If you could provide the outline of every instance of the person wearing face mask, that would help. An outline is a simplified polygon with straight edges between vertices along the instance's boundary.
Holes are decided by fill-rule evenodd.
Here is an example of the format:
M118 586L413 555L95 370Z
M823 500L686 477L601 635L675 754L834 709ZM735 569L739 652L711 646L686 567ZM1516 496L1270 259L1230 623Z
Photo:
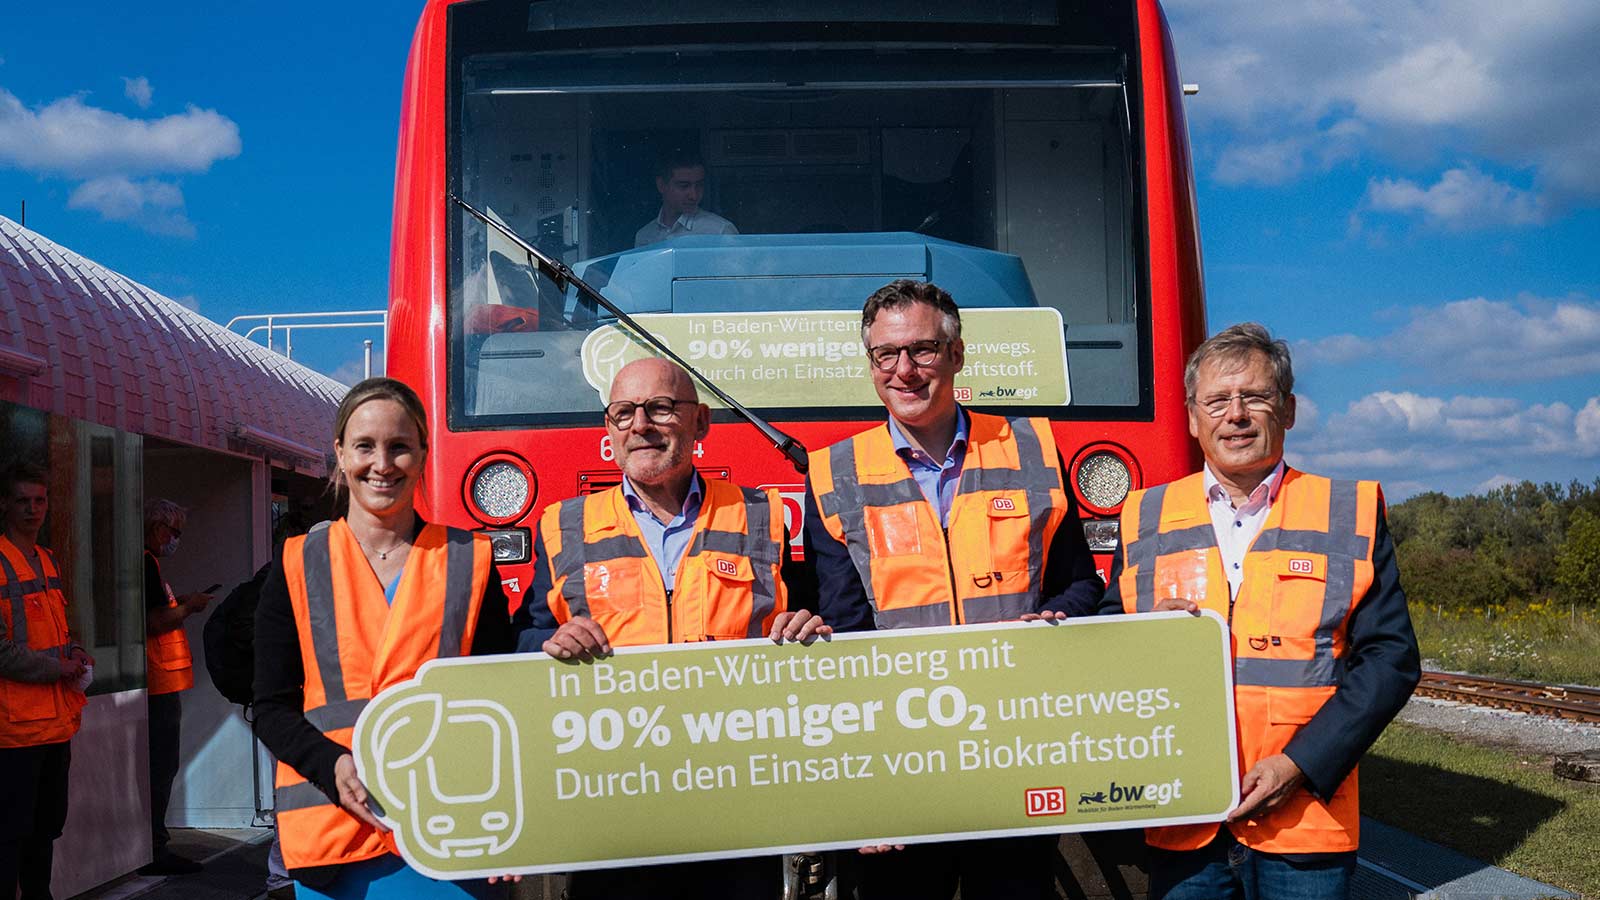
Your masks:
M149 771L151 794L152 861L138 871L147 875L183 875L201 871L201 864L168 850L169 835L165 823L172 787L180 762L181 693L194 685L192 656L184 628L186 619L205 610L213 597L205 592L175 595L161 573L160 560L176 553L186 520L186 509L168 499L152 498L145 503L145 579L147 686L149 716Z
M423 521L413 507L428 455L427 415L417 395L401 381L373 377L354 386L338 406L333 444L338 466L331 480L336 496L349 495L347 515L288 539L263 584L256 612L254 697L258 736L278 760L274 806L282 854L300 900L311 898L456 898L497 896L504 891L480 880L436 881L408 867L398 855L390 831L375 817L349 747L359 710L383 689L408 680L431 658L511 652L513 644L506 598L494 568L488 536Z
M535 577L516 618L519 652L542 651L558 659L581 660L610 653L612 647L769 637L775 640L803 640L830 632L808 610L790 610L784 574L789 564L782 506L776 491L745 489L728 482L702 478L693 467L695 443L707 435L711 416L684 370L663 359L629 362L614 377L603 418L623 479L617 487L551 505L542 514L535 544ZM749 858L580 872L572 874L568 893L572 899L777 898L782 884L782 865L777 857Z

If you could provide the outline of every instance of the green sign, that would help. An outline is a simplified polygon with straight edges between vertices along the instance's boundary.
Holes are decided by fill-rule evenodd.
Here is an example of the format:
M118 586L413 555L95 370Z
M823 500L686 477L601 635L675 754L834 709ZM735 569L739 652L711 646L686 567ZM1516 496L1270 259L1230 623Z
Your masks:
M830 309L826 311L680 314L639 314L634 319L707 377L746 405L757 407L841 407L878 406L860 336L860 313ZM963 309L961 316L966 365L954 380L958 401L980 405L1066 405L1070 400L1064 332L1060 313L1052 308ZM616 371L629 361L654 355L653 351L624 328L609 324L590 333L581 350L584 377L604 401ZM716 407L716 398L701 398Z
M1196 616L1178 613L841 635L806 646L757 640L626 649L589 663L560 662L542 654L431 661L412 681L386 690L366 707L353 734L358 771L411 866L435 878L540 872L919 841L1217 821L1236 804L1238 780L1227 630L1218 615Z

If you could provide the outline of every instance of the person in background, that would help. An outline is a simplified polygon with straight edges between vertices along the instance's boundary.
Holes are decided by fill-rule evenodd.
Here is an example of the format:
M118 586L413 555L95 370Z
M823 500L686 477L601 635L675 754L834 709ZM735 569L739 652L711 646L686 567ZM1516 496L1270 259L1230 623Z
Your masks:
M67 816L71 739L78 731L93 659L69 637L66 597L53 555L36 542L48 510L46 471L40 466L20 463L0 477L0 633L0 898L28 900L49 900L54 840L60 836Z
M372 377L354 386L339 405L332 441L338 467L331 477L336 494L349 496L347 515L288 540L263 585L256 613L254 697L258 736L277 759L276 816L283 857L300 898L404 898L408 900L497 896L504 890L479 880L435 881L409 868L397 854L387 829L372 813L349 746L360 707L387 687L411 679L424 662L437 657L504 653L513 650L507 600L494 569L488 536L426 522L414 510L415 493L426 466L429 432L425 411L415 392L398 380Z
M182 708L181 693L194 685L192 656L184 627L186 619L205 610L213 597L208 593L174 594L161 572L160 560L175 554L186 523L187 510L170 500L154 497L145 503L145 571L144 588L146 619L147 690L149 710L149 769L151 800L152 861L138 871L146 875L185 875L201 871L201 864L169 850L170 835L165 824L173 783L179 769Z
M737 228L725 218L700 208L707 176L705 165L698 156L685 152L679 152L664 157L657 170L654 184L661 197L661 206L656 217L636 231L635 248L686 235L735 235L739 233Z
M959 310L949 293L931 283L899 279L874 293L863 306L861 332L873 384L888 413L885 423L810 454L804 532L807 559L814 561L819 592L818 613L825 624L844 632L1092 615L1103 593L1048 419L1010 418L966 411L955 402L954 380L965 364ZM949 899L958 889L965 900L1053 897L1053 836L863 848L858 892L861 900L889 897Z
M789 556L781 501L774 490L760 491L701 477L693 467L695 443L708 433L710 414L683 368L654 357L629 363L613 379L604 421L624 480L609 490L552 504L540 517L534 581L516 618L519 651L540 650L559 659L588 659L609 653L612 647L755 638L803 640L828 632L808 610L789 611L784 575ZM777 898L782 884L781 861L771 856L576 872L569 881L571 899L668 900L695 898Z
M1204 469L1175 482L1130 494L1122 510L1120 547L1101 609L1104 614L1210 609L1225 617L1232 634L1235 674L1234 698L1243 767L1239 804L1222 823L1149 828L1151 900L1347 898L1360 841L1356 763L1407 701L1420 676L1420 661L1378 482L1331 480L1285 466L1284 437L1295 421L1294 380L1288 346L1256 323L1227 327L1195 350L1184 373L1190 433L1201 445Z

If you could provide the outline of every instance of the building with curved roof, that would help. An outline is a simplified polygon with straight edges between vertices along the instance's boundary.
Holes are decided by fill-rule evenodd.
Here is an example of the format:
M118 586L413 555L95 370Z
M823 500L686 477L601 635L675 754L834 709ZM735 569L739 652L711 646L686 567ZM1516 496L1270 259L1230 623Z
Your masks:
M78 254L6 218L0 216L0 399L119 429L189 445L266 458L309 474L325 475L328 435L334 412L347 387L232 332L155 291Z
M240 712L214 689L205 666L202 627L225 595L272 558L275 527L297 520L302 527L332 513L324 479L331 467L331 432L338 402L348 389L11 220L0 217L0 469L25 461L47 470L49 513L37 538L56 558L66 593L71 637L95 657L94 678L72 750L68 822L55 854L55 894L70 896L129 873L151 860L145 637L151 610L165 607L171 594L212 593L210 608L186 618L182 627L194 658L195 687L182 693L180 770L165 820L170 827L249 827L271 806L271 787L250 775L261 755ZM177 551L155 541L141 511L146 499L168 498L188 511ZM144 586L151 571L166 589L151 596ZM147 553L159 547L159 567Z

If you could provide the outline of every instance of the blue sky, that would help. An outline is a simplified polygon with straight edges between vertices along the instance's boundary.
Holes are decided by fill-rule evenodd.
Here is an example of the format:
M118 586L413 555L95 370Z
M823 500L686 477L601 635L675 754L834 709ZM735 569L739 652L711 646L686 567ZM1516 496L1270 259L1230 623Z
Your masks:
M1246 0L1172 0L1167 4L1184 79L1202 87L1187 103L1197 174L1211 327L1256 318L1293 343L1301 417L1289 440L1291 461L1328 474L1383 478L1392 500L1429 488L1461 494L1513 480L1593 480L1600 462L1600 132L1600 78L1593 73L1593 48L1600 43L1600 3L1497 0L1318 0L1278 5ZM159 2L109 15L103 3L57 2L8 18L0 39L0 214L15 219L25 198L30 227L222 322L239 313L381 307L385 301L394 150L405 55L421 3L363 2L318 5L311 16L275 5ZM360 332L301 333L295 356L347 380L359 374Z

